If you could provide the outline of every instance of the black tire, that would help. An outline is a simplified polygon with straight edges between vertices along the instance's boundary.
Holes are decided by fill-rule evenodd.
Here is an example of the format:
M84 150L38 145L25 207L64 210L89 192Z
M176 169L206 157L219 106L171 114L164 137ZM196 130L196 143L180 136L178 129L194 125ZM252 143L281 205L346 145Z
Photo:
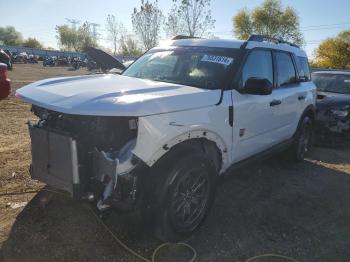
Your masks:
M292 153L295 161L300 162L304 160L308 153L311 149L313 142L313 121L307 116L305 116L302 121L296 134L294 142L292 149Z
M150 203L153 220L153 232L157 238L166 241L177 241L185 239L197 230L207 215L212 205L215 193L217 173L213 164L205 155L199 152L193 153L182 154L181 157L168 159L165 163L161 163L156 171L156 175L153 180L156 186L152 199Z

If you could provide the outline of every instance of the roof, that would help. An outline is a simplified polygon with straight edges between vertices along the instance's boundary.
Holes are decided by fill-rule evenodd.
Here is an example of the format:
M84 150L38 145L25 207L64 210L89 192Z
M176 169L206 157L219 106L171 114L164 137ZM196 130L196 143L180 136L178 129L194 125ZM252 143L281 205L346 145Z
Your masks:
M302 49L288 44L278 43L254 41L248 41L225 39L214 39L192 38L187 39L173 40L167 40L162 42L158 48L162 48L172 46L190 46L227 48L240 48L244 43L248 43L246 47L248 49L252 49L257 47L268 48L285 51L293 53L298 56L307 57L306 53Z
M350 71L334 70L323 70L321 71L314 71L311 73L316 74L326 74L341 75L350 75Z

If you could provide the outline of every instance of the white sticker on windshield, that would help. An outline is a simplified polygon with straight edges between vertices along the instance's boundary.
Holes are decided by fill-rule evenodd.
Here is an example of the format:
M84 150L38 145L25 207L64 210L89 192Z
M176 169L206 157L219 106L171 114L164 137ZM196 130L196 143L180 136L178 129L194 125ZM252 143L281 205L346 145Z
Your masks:
M201 61L205 62L209 62L221 64L228 66L229 65L233 62L233 58L229 57L222 56L210 55L204 55L201 60Z
M350 83L350 80L346 79L343 81L346 83Z

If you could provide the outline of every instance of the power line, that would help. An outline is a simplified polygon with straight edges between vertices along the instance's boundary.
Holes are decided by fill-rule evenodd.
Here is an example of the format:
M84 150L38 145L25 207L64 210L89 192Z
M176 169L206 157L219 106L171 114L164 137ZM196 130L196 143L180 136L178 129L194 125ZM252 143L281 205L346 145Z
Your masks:
M76 30L76 26L81 23L81 21L76 19L70 19L66 18L67 22L71 23L73 29Z
M342 29L339 27L350 27L350 22L345 23L327 24L318 25L314 25L302 27L299 29L302 31L308 31L319 30L338 29ZM215 31L212 33L217 34L229 34L233 33L233 30L227 30L225 31Z
M320 27L337 26L342 25L350 25L350 22L345 22L347 23L343 23L329 24L317 25L313 25L309 26L301 27L301 29L305 29L309 28Z

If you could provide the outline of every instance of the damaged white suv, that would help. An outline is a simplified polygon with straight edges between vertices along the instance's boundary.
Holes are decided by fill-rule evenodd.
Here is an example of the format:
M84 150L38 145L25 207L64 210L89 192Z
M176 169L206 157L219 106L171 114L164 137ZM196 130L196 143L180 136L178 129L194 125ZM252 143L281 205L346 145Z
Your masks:
M148 51L120 74L103 74L49 79L36 82L19 89L16 94L21 99L32 104L32 110L39 120L36 124L29 124L32 147L31 176L52 186L70 192L75 199L87 198L95 201L100 211L113 207L126 211L139 206L152 221L156 235L162 239L174 240L186 237L199 227L209 210L213 200L217 178L229 169L265 155L288 147L296 160L302 160L310 145L314 115L316 88L311 81L306 53L295 45L265 36L254 35L247 41L195 39L178 37Z

